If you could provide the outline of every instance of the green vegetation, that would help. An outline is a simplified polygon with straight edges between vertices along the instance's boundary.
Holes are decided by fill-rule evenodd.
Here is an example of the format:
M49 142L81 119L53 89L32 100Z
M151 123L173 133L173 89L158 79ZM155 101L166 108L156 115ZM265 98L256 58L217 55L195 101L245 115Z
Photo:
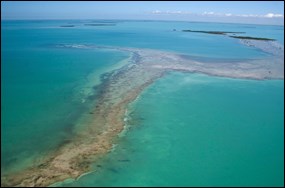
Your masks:
M233 35L229 36L229 37L241 39L258 40L269 41L275 41L275 39L267 38L252 37L248 36L232 36L236 34L243 34L246 32L238 32L222 31L208 31L192 30L181 30L184 32L189 32L204 33L211 34L222 35L233 34Z
M181 30L184 32L194 32L201 33L214 34L225 35L229 33L234 34L241 34L246 32L235 32L221 31L203 31L189 30Z
M244 36L229 36L229 37L241 39L245 39L256 40L260 40L271 41L275 41L275 39L265 38L254 37Z

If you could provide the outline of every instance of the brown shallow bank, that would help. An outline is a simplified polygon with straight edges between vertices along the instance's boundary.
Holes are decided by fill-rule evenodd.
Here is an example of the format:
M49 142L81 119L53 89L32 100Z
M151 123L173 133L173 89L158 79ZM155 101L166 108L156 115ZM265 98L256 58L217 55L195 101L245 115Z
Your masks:
M70 178L76 179L81 175L91 170L90 165L97 158L111 151L113 145L116 141L118 134L124 129L124 115L128 104L136 98L141 92L146 87L169 71L197 72L211 75L235 78L257 79L261 80L266 79L284 79L284 48L276 43L265 41L260 41L256 42L251 40L241 41L242 43L249 46L253 46L272 54L272 55L265 59L248 60L243 62L227 63L221 63L217 62L209 63L200 62L185 58L181 55L173 53L147 49L127 48L118 48L106 47L110 49L130 52L132 59L128 64L121 68L110 73L101 85L100 91L98 95L98 102L93 112L94 120L85 130L78 133L72 140L51 153L32 167L16 173L3 175L1 177L1 186L47 186L60 181ZM71 48L95 48L82 45L62 45L62 47Z

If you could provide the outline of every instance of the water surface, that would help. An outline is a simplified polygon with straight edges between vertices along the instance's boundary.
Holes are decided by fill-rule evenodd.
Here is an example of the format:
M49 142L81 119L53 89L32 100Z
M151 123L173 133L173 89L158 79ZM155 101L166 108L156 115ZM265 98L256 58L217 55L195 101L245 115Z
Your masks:
M68 186L207 186L284 186L284 106L280 105L284 103L284 81L259 81L213 77L198 74L172 73L159 80L147 89L143 93L130 107L129 121L130 127L128 131L121 139L116 148L109 156L93 165L96 171L80 178L78 181L64 185Z

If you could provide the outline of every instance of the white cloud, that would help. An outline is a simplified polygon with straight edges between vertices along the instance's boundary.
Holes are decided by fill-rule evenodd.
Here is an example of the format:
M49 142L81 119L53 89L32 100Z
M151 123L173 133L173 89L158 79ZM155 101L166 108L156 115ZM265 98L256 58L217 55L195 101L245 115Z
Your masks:
M281 14L277 14L269 13L265 15L264 16L264 17L269 18L281 18L285 16Z
M206 11L202 13L194 13L187 11L164 11L157 10L150 12L153 14L164 14L168 15L171 14L184 15L189 14L187 15L210 16L227 17L244 17L261 18L284 18L284 16L283 14L279 14L269 13L264 15L250 14L241 14L223 13L216 13L212 11Z
M154 10L156 11L152 11L152 14L160 14L162 12L158 10Z
M185 11L164 11L156 10L151 12L153 13L151 14L191 14L191 12Z
M202 13L202 15L214 15L216 13L212 12L208 12L204 11L206 12Z
M248 17L263 18L282 18L285 16L281 14L277 14L269 13L268 14L262 15L247 14L240 15L236 15L236 16L241 17Z
M243 14L241 15L235 15L233 16L242 17L264 17L261 15L247 14Z
M210 12L205 12L207 11L203 12L202 14L198 14L196 15L209 16L219 16L217 17L225 16L229 16L233 15L229 13L227 14L220 13Z

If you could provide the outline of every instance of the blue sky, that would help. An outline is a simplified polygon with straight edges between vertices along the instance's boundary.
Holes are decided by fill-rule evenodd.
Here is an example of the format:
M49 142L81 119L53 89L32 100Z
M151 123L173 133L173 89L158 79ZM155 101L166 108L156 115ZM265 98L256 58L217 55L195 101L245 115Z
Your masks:
M134 19L167 20L199 21L244 23L273 24L284 25L284 1L246 1L226 2L220 1L212 2L170 1L164 1L145 2L141 1L135 2L123 1L119 2L105 1L83 2L85 1L77 2L72 1L68 2L17 2L13 1L9 2L1 1L1 19Z

